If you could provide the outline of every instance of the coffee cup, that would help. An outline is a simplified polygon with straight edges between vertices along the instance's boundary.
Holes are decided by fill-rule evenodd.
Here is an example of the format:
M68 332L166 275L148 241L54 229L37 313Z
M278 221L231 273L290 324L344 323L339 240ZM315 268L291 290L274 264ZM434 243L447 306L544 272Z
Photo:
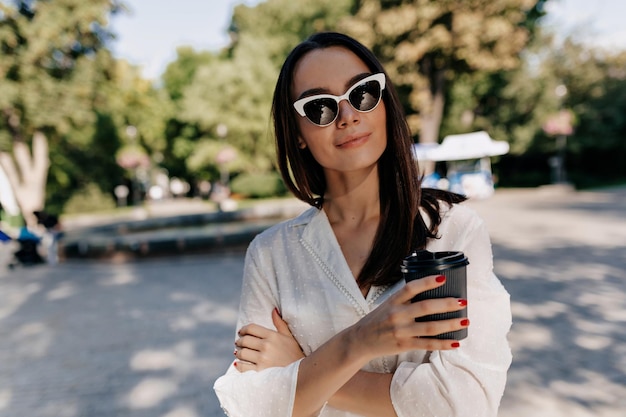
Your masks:
M430 299L451 297L465 299L467 298L467 284L466 267L469 263L467 257L461 252L448 251L444 252L432 252L425 250L417 250L403 260L401 267L401 271L406 282L432 275L443 275L447 278L445 284L417 295L411 301L415 302ZM467 308L458 311L434 314L416 318L417 322L424 322L455 318L467 318ZM451 339L460 340L468 336L468 328L444 333L431 337L439 339Z

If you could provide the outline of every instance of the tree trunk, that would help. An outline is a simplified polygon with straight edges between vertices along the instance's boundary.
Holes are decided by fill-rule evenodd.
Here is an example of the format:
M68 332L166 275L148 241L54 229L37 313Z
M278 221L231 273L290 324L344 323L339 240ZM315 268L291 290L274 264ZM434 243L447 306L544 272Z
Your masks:
M13 156L5 152L0 153L0 164L4 170L13 189L18 204L22 212L27 227L33 229L37 227L37 220L33 211L43 210L45 202L45 191L49 166L48 142L46 136L40 132L35 132L32 143L32 154L27 144L21 140L13 141Z
M430 88L429 90L430 96L428 108L423 111L420 115L421 126L419 138L419 142L425 144L438 143L440 127L443 117L445 102L444 90L445 86L445 71L442 69L433 69L429 75L430 83ZM421 164L421 168L425 175L432 173L435 167L435 163L431 161L426 161Z

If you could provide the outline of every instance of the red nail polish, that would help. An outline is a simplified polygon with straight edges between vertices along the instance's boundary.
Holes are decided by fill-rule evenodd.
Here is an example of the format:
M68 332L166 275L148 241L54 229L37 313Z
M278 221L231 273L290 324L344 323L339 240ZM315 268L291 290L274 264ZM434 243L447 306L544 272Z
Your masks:
M436 282L441 283L445 282L446 281L446 277L444 275L440 275L436 277Z
M237 350L234 350L233 355L237 356L235 355L237 355Z
M458 302L459 306L467 306L467 302L468 303L466 299L459 299Z
M463 326L468 326L470 323L469 319L464 319L462 320L461 320L460 324Z
M234 367L237 367L237 362L234 362Z
M460 347L460 343L458 342L453 342L451 345L452 348L456 348Z

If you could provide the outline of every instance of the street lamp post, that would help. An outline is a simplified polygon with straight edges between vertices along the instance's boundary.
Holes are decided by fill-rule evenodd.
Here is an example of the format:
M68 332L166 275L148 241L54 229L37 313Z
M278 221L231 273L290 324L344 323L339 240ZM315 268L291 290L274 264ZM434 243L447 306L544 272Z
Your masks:
M557 159L558 163L556 178L556 183L561 184L566 182L565 161L565 153L567 141L567 135L571 133L571 118L569 113L563 114L564 110L561 110L562 117L566 120L563 121L563 129L556 138ZM566 85L560 84L555 89L555 93L559 100L559 105L562 106L563 98L567 95L568 91Z
M220 168L220 181L224 187L228 187L229 175L228 171L226 167L227 161L222 157L223 149L217 157L217 162ZM228 128L225 124L221 123L216 126L216 133L223 143L228 133Z
M555 143L556 153L554 157L550 158L549 162L552 169L552 182L555 184L564 184L567 182L565 166L565 160L567 140L567 136L573 134L573 126L572 113L562 108L562 104L563 98L567 95L568 91L566 86L562 84L555 87L555 94L559 100L559 107L562 109L557 113L549 117L543 127L545 133L555 137Z
M138 205L141 198L140 190L139 172L138 174L139 166L135 166L132 170L133 177L131 181L132 190L133 194L133 205ZM129 139L133 147L136 143L137 129L134 125L127 125L125 131Z
M230 198L230 190L229 186L230 176L227 165L237 158L237 152L235 148L226 144L225 144L216 156L216 162L220 170L220 180L219 187L214 192L216 196L218 204L220 210L225 211L231 211L236 209L237 205L235 201ZM223 142L228 132L227 126L223 124L219 124L216 129L217 134Z

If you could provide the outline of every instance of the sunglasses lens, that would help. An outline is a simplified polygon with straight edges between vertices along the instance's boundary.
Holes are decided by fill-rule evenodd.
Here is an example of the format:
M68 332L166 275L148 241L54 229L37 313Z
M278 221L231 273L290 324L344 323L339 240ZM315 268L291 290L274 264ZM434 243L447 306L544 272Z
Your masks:
M373 80L364 83L355 88L350 94L349 99L352 106L358 111L365 112L369 111L375 108L381 97L381 87L378 81Z
M308 102L304 106L304 111L308 119L315 124L323 126L332 123L336 116L338 111L337 104L333 99L323 98Z

